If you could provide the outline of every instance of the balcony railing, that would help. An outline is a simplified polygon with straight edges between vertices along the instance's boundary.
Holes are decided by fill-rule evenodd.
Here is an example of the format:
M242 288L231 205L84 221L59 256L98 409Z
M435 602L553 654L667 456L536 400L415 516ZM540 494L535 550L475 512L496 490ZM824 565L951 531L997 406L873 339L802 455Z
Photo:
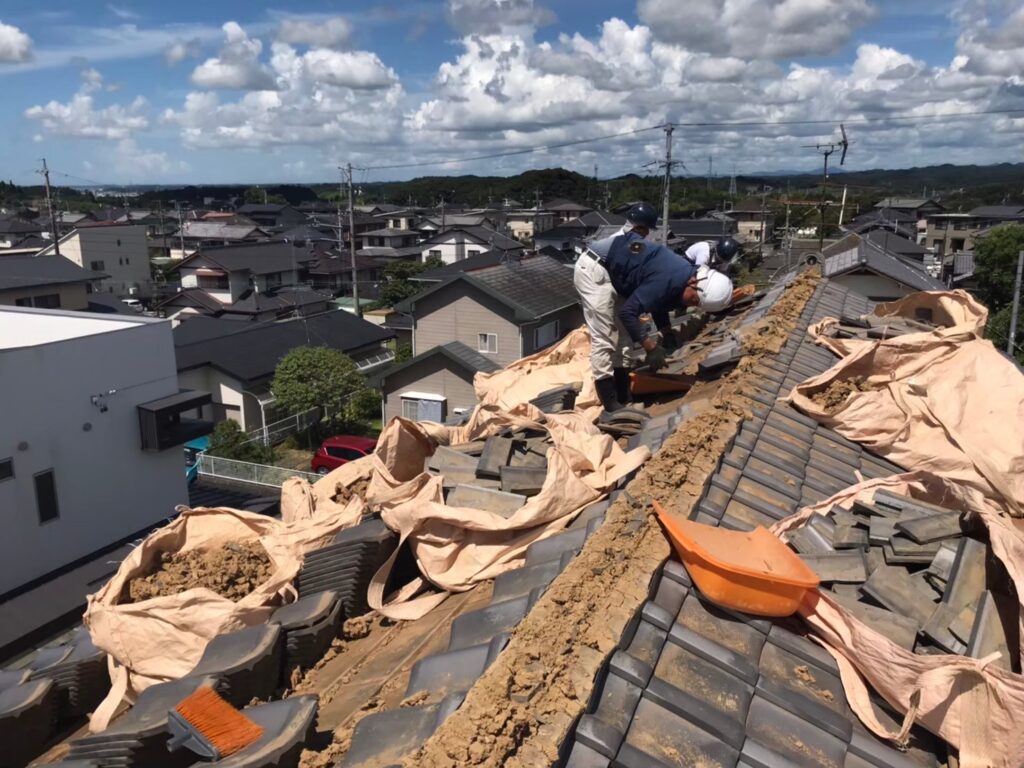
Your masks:
M312 483L320 479L319 475L313 473L273 466L252 463L212 456L202 452L197 459L197 467L199 476L235 481L275 488L280 488L284 481L291 477L305 478Z

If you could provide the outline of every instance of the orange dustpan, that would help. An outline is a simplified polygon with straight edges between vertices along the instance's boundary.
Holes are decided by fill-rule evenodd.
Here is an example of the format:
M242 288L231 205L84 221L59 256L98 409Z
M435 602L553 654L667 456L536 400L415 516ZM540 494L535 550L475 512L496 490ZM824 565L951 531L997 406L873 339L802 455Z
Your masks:
M691 375L681 374L668 374L645 372L630 372L632 394L641 395L688 392L692 387L696 378Z
M669 539L696 585L707 598L721 606L760 616L779 617L791 615L797 610L806 592L817 587L821 580L803 561L780 540L761 526L749 532L734 531L702 524L680 518L668 512L655 500L653 505Z

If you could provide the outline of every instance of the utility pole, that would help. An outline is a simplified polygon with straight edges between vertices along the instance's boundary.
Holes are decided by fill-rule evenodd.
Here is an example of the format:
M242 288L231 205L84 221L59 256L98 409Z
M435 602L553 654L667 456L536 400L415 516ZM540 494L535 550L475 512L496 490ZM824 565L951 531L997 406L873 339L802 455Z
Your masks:
M1024 250L1021 250L1018 255L1014 293L1010 326L1009 331L1007 347L1007 354L1014 358L1016 329L1017 325L1020 300L1022 277L1022 271L1024 271Z
M349 245L352 275L353 297L357 317L362 317L361 305L359 301L358 274L356 263L355 230L354 223L354 205L353 172L352 166L349 162L346 167L348 195L348 208L350 232L349 237ZM340 231L340 199L339 195L339 233Z
M535 190L535 202L532 233L533 237L533 246L536 251L536 237L538 233L538 226L541 197L541 191L539 188Z
M766 228L766 223L765 219L766 215L766 200L767 188L762 187L761 201L760 218L759 251L758 256L759 260L763 260L763 248L765 240Z
M42 158L42 170L38 172L44 177L44 181L46 200L54 248L54 254L60 256L59 243L59 233L56 216L52 200L48 166L45 158Z
M666 143L665 176L663 198L662 233L661 241L663 245L667 245L670 195L670 188L672 172L672 161L671 157L672 149L672 136L674 128L672 124L665 125Z
M182 256L182 259L186 258L184 239L184 230L185 222L183 218L179 201L175 200L175 207L179 224L179 236L180 248Z
M849 144L844 125L840 123L841 140L827 143L819 143L815 145L804 145L809 148L813 148L823 155L823 172L821 192L819 207L820 214L819 235L819 252L824 248L825 215L827 204L827 192L829 179L828 170L829 158L837 149L842 149L840 165L844 165Z

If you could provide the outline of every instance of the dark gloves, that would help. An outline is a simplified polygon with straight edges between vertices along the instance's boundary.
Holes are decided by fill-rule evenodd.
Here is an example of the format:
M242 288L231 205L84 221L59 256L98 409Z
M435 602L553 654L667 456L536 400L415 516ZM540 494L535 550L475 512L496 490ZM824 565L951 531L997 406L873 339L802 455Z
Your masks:
M653 373L666 366L666 358L667 354L665 348L659 344L646 352L645 362Z
M671 354L682 347L677 332L670 326L658 329L662 339L661 343L667 353Z

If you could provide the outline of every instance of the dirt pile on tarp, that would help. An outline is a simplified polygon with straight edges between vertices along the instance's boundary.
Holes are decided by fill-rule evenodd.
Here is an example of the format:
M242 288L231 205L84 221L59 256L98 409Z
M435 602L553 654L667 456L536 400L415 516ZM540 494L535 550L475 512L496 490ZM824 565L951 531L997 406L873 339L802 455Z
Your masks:
M869 389L862 378L855 377L847 380L837 380L830 383L828 387L814 394L812 399L827 413L831 414L839 410L846 402L850 396L856 392L865 391Z
M128 583L129 603L158 597L173 595L195 588L208 589L232 601L240 600L269 578L272 566L265 549L257 542L228 542L222 546L207 551L171 552L161 553L156 572L134 578Z

